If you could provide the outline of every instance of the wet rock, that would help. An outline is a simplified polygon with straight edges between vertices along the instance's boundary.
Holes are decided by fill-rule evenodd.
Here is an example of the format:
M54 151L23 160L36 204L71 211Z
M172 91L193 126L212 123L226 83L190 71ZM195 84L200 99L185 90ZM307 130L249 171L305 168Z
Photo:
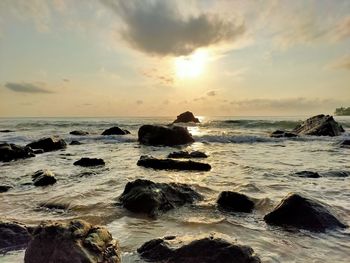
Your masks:
M321 177L319 173L311 171L299 171L301 172L296 172L295 175L299 177L310 178L319 178Z
M44 150L42 149L36 149L32 151L35 153L33 154L40 154L44 153Z
M0 185L0 193L3 193L8 191L9 190L13 188L12 186L6 185Z
M80 130L75 130L70 132L71 135L84 136L90 134L88 132Z
M173 152L168 155L168 158L184 158L188 159L193 158L205 158L209 157L203 152L197 151L190 152L186 151L179 151L177 152Z
M27 263L79 263L121 263L121 258L119 244L112 236L105 227L98 226L94 226L82 220L74 220L68 223L56 222L50 222L39 225L33 232L33 239L29 244L25 252L24 262Z
M57 180L56 179L53 173L49 170L38 170L32 175L33 183L36 186L45 186L55 184Z
M133 212L146 214L151 217L155 217L160 214L172 209L182 206L186 204L190 204L197 200L202 199L201 195L185 184L171 183L155 183L151 181L142 179L138 179L127 183L123 192L119 198L120 204L125 208Z
M131 133L127 130L120 129L120 128L116 126L105 130L102 134L103 135L124 135L129 134Z
M70 142L70 145L81 145L82 143L78 141L74 140Z
M14 132L14 131L6 129L4 130L0 130L0 133L7 133Z
M292 131L296 133L296 134L303 135L325 136L338 136L344 131L343 127L334 120L332 116L328 115L324 115L322 114L320 115L314 116L308 119L300 124Z
M350 176L350 172L348 171L325 171L327 172L322 172L322 176L327 177L348 177Z
M258 256L255 255L253 249L250 247L232 243L222 238L208 237L192 240L188 243L187 239L184 241L171 238L170 240L166 238L160 239L154 239L143 244L137 251L142 259L151 262L184 263L196 263L194 262L206 263L257 263L261 262Z
M31 238L31 234L29 233L28 228L24 225L17 222L12 222L0 221L0 250L10 251L11 250L16 250L21 249L26 247Z
M270 134L270 137L275 138L288 138L297 137L298 135L294 133L286 131L281 130L277 130L275 131Z
M289 194L277 205L273 211L266 215L265 215L264 219L267 224L280 226L285 227L294 227L299 229L303 229L316 232L323 232L329 229L340 228L345 228L346 226L337 219L325 206L320 203L316 201L302 196L298 194Z
M254 208L254 203L250 198L245 195L235 192L228 191L225 191L221 192L218 198L217 203L219 207L220 208L226 211L235 212L241 212L250 213Z
M186 123L191 122L196 123L200 123L199 119L195 117L193 113L189 111L185 111L187 112L182 113L176 117L178 118L173 122L176 123Z
M14 160L27 158L34 157L35 155L33 151L30 147L26 147L20 146L13 144L3 143L1 144L0 145L0 161L7 162Z
M45 152L53 151L63 149L65 149L67 145L65 141L62 139L58 137L46 137L33 142L27 145L33 149L41 149Z
M159 170L178 170L199 171L208 171L212 168L209 164L205 163L190 161L181 161L170 159L159 159L149 156L141 156L137 163L138 166L141 166L147 168L151 168Z
M95 158L81 158L81 159L75 162L74 161L74 165L82 166L87 167L98 166L105 165L105 163L103 159Z
M138 140L141 144L159 146L172 146L193 143L194 141L192 135L188 132L187 128L178 126L170 126L170 127L151 125L143 125L138 132Z
M69 206L68 204L64 204L52 202L47 202L45 203L41 203L39 204L39 208L43 208L51 210L68 210Z
M346 139L346 140L341 141L339 144L340 147L345 148L350 148L350 140Z

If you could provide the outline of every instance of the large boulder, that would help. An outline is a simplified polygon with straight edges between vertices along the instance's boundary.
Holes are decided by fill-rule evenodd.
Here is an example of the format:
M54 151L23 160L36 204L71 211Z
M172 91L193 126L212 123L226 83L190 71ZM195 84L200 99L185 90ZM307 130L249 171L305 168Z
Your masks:
M199 119L195 117L193 113L189 111L185 111L187 112L182 113L176 117L178 118L173 122L176 123L186 123L191 122L196 123L200 123Z
M300 135L304 135L325 136L338 136L344 131L343 127L334 120L332 116L328 115L326 115L320 114L322 115L317 115L310 118L300 124L295 128L294 128L293 132Z
M131 133L127 130L120 129L119 127L115 126L105 130L101 135L124 135L129 134Z
M54 151L56 150L65 149L67 146L66 142L62 139L54 136L55 137L49 137L43 138L28 144L27 146L31 147L33 149L40 149L44 150L44 152Z
M32 174L32 176L33 184L36 186L46 186L50 185L55 184L57 180L56 179L52 171L48 170L39 170Z
M241 245L230 242L224 239L210 236L208 237L188 241L188 237L181 241L181 238L171 237L160 238L151 240L143 244L137 251L140 255L141 258L149 262L185 263L193 263L197 262L204 263L261 263L260 259L255 254L251 247Z
M26 247L28 243L31 239L31 235L27 227L24 225L20 223L16 222L12 222L0 221L0 250L16 250L21 249Z
M172 146L193 143L194 141L192 135L188 132L187 128L178 126L169 126L169 127L153 125L144 125L139 128L138 134L138 141L142 144L160 146L158 145L168 146Z
M81 159L75 162L74 161L74 165L82 166L86 167L99 166L104 166L105 164L104 160L99 158L81 158Z
M323 232L328 229L341 228L347 227L337 219L325 206L320 203L316 201L302 196L298 194L289 194L277 205L273 211L266 215L265 215L264 219L267 224L280 226L285 227L294 227L299 229L303 229L316 232Z
M71 135L84 136L89 134L90 133L85 131L79 130L75 130L70 132Z
M142 179L138 179L127 183L123 192L119 198L119 201L122 206L132 212L146 214L151 217L155 217L160 214L172 209L182 206L186 204L190 204L197 200L201 200L202 196L186 184L172 183L155 183L151 181Z
M190 161L181 161L170 159L159 159L149 156L141 156L137 163L138 166L141 166L147 168L151 168L159 170L178 170L199 171L208 171L212 168L209 164L205 163Z
M298 135L292 132L285 131L281 130L277 130L273 132L270 135L270 137L275 138L288 138L297 137Z
M167 157L170 158L182 158L186 159L195 158L205 158L209 157L203 152L199 151L187 152L189 151L176 151L178 152L173 152L168 155Z
M29 244L25 252L24 262L27 263L85 263L121 263L121 258L119 244L112 236L105 227L95 226L81 220L74 220L68 223L56 222L51 222L40 224L33 232L33 239Z
M7 162L14 160L27 158L34 157L35 155L33 151L30 147L24 147L13 144L3 143L1 144L0 145L0 161Z
M219 207L220 208L226 211L233 212L242 212L249 213L253 210L254 206L254 203L250 198L243 194L235 192L228 191L224 191L222 192L221 192L218 198L217 203Z

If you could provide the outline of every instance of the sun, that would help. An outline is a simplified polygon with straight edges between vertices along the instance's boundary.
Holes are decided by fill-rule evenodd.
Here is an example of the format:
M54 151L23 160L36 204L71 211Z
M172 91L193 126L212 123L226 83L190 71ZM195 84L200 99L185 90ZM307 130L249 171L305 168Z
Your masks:
M180 79L193 79L199 77L203 72L206 62L207 64L208 56L208 52L204 50L199 50L188 56L183 56L175 58L175 66L176 76Z

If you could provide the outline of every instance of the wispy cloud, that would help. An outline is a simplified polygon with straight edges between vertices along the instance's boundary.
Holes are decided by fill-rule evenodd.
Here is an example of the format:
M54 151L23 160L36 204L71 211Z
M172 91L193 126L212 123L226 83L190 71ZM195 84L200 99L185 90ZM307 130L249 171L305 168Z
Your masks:
M212 97L217 96L218 93L217 90L211 90L207 92L207 96L208 96Z
M342 57L341 57L330 63L327 67L327 68L334 69L341 69L350 70L350 55L346 55Z
M29 83L18 83L8 82L3 86L15 92L24 93L54 93L51 91L46 89L39 86L35 84Z

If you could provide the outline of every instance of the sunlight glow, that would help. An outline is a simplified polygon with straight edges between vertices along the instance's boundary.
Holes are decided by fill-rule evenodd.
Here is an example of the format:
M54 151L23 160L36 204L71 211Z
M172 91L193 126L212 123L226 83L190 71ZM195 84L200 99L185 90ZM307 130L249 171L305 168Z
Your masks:
M199 50L188 56L184 56L178 57L175 60L175 66L176 74L179 79L191 79L199 77L201 75L208 60L208 52L204 50Z

